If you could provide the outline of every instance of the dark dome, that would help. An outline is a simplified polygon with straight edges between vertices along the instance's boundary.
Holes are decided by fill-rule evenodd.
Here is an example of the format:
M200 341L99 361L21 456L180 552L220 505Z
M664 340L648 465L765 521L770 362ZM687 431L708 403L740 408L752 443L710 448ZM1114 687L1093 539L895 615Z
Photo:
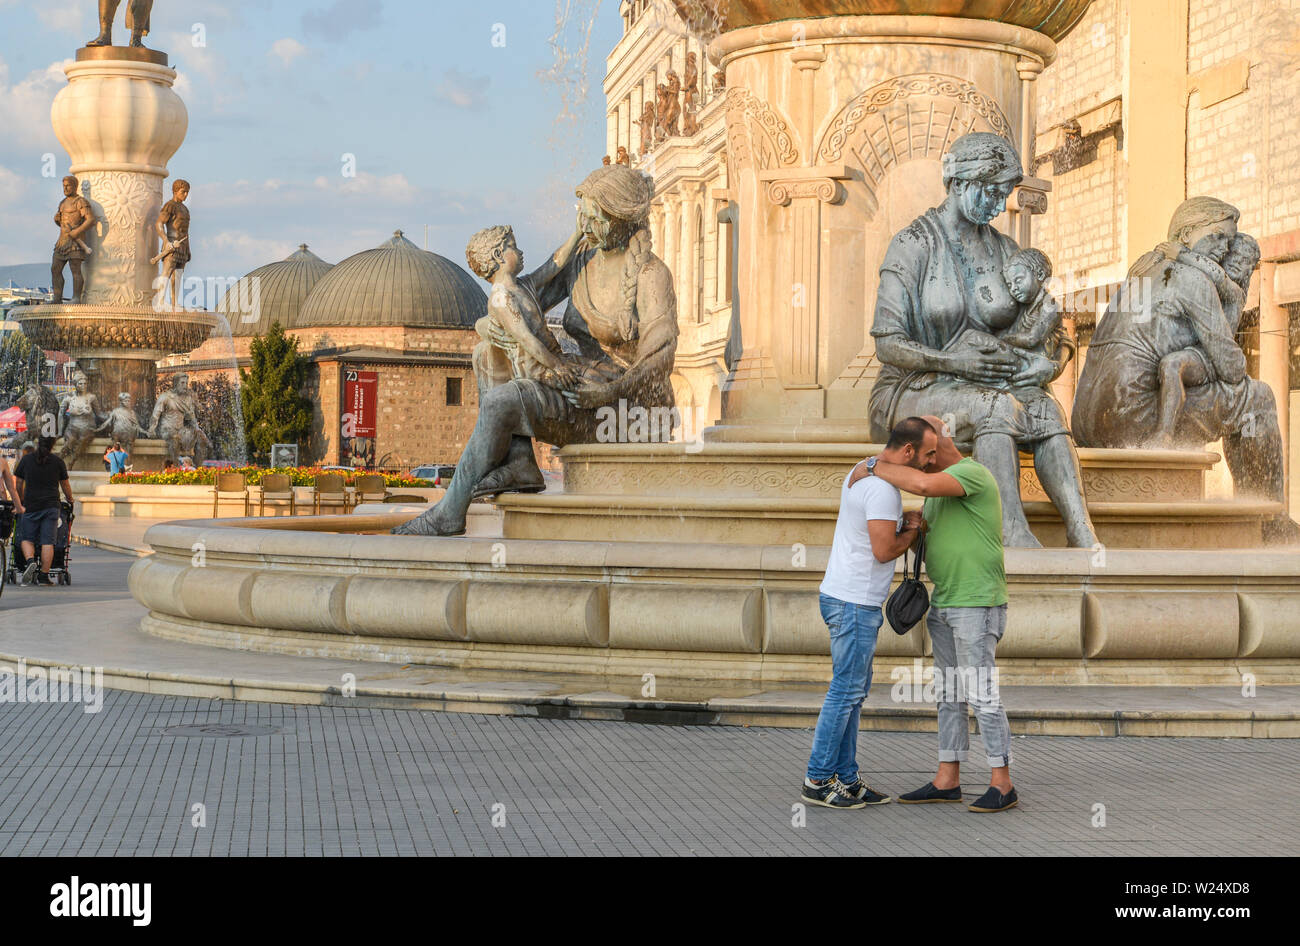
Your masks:
M353 255L337 264L316 285L297 314L293 328L341 326L472 327L487 311L487 297L472 275L452 261L417 247L397 230L393 238L377 248Z
M252 336L264 334L276 320L284 327L291 325L297 317L300 307L315 285L333 267L309 251L305 243L285 260L266 265L249 273L231 288L217 306L217 311L229 319L232 336Z

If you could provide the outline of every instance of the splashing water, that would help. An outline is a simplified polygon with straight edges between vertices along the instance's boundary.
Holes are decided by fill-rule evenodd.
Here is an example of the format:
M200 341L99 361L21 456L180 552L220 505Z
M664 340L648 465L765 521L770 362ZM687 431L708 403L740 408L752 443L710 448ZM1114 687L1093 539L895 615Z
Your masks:
M241 466L247 465L247 447L244 432L244 422L242 412L242 400L240 396L240 383L231 327L227 315L217 311L218 323L213 329L212 337L221 339L228 354L230 366L234 372L233 393L228 409L234 418L234 456L223 458L234 461Z

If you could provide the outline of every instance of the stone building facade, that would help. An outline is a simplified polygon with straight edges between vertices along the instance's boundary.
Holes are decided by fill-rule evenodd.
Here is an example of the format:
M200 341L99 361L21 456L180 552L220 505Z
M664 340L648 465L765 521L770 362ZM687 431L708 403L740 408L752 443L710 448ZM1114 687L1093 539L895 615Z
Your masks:
M672 383L689 434L716 421L721 415L721 389L727 375L726 351L734 311L735 236L727 185L725 104L721 83L707 57L706 43L689 33L669 5L642 0L623 0L620 6L625 32L607 59L604 87L607 103L607 154L615 160L624 147L633 166L655 177L656 191L650 222L654 248L675 276L680 334ZM690 54L695 56L697 90L692 111L684 92L677 96L681 112L676 135L654 135L644 152L641 120L646 120L646 103L656 104L658 86L670 84L669 72L684 83Z

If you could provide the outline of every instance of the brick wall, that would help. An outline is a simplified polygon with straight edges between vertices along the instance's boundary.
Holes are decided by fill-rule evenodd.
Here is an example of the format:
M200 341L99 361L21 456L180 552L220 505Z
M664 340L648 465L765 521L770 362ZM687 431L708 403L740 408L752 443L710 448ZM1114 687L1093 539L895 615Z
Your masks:
M1034 220L1034 244L1052 258L1056 274L1071 281L1087 280L1096 271L1122 263L1124 239L1120 209L1125 199L1124 158L1115 135L1109 134L1099 140L1096 160L1056 176L1050 161L1039 166L1038 175L1053 182L1047 213ZM1041 135L1123 94L1126 0L1096 0L1076 29L1059 44L1058 60L1037 79L1036 118Z
M1188 118L1188 194L1213 194L1241 208L1243 228L1260 238L1300 228L1300 111L1296 104L1300 96L1300 0L1191 0L1189 10L1189 72L1194 74L1244 56L1249 62L1249 90L1219 103L1202 107L1200 93L1191 96Z

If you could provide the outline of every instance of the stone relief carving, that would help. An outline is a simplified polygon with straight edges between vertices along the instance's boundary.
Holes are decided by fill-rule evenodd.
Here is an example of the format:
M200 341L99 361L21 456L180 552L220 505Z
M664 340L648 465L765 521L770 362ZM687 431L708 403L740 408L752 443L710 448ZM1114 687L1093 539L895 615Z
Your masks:
M739 148L744 157L737 156L737 167L744 167L751 157L751 149L744 146L745 130L750 132L749 138L762 138L770 151L760 153L755 160L760 168L767 169L774 163L784 166L795 166L799 159L799 151L794 143L789 124L776 113L772 107L744 87L732 87L727 90L725 102L730 145Z
M860 125L901 100L924 98L943 100L964 108L987 124L986 129L1010 140L1014 137L1010 123L994 100L980 92L974 84L954 76L926 73L894 77L861 93L849 102L832 121L824 137L820 152L821 158L828 163L840 161L848 142ZM970 119L959 125L956 108L943 114L949 128L937 141L929 136L923 137L927 147L926 155L909 155L909 157L943 154L957 137L976 129L976 122ZM908 135L909 145L917 137ZM894 156L901 162L902 156Z
M90 184L90 198L101 220L97 251L89 269L86 303L96 305L136 306L149 304L152 287L141 287L140 267L148 265L148 260L142 256L147 222L156 217L162 202L161 178L121 171L85 174ZM151 283L151 278L147 272L144 277Z
M797 470L694 464L659 466L637 465L630 470L611 464L572 470L566 474L566 490L595 495L709 489L748 491L757 495L804 496L814 493L827 498L838 497L845 471L844 465L819 465Z

